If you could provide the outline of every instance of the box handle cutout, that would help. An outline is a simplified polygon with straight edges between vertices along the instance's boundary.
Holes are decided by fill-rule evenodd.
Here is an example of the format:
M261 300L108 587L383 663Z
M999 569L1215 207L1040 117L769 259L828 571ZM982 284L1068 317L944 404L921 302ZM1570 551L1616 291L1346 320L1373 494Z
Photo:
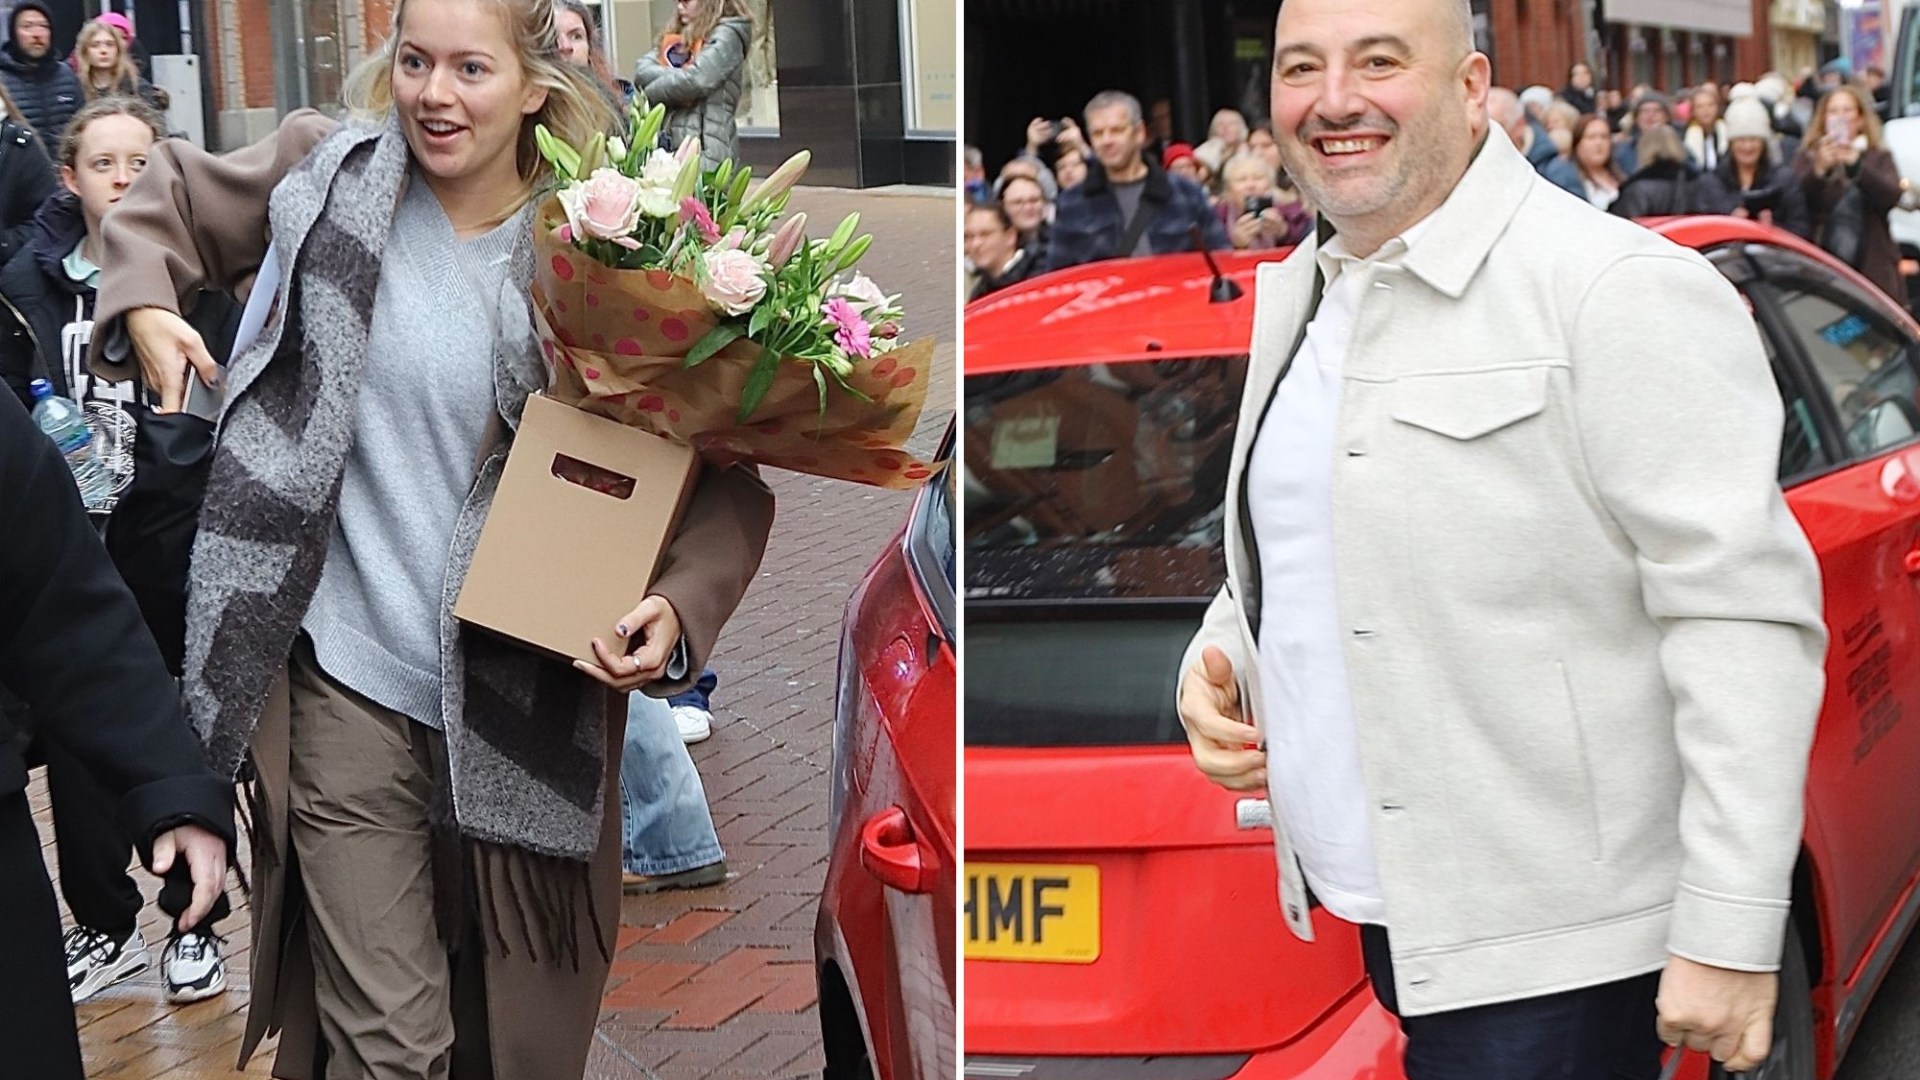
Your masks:
M556 454L551 471L553 476L570 483L622 500L631 498L635 489L635 479L563 454Z

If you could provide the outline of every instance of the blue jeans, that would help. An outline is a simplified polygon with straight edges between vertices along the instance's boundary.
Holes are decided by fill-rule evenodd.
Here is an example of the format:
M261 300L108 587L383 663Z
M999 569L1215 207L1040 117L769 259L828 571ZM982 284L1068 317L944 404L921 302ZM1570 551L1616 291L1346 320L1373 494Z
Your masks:
M710 696L717 686L717 674L710 669L704 669L692 686L686 691L668 698L667 702L670 707L693 706L705 711L711 712Z
M1611 983L1522 1000L1399 1019L1406 1041L1404 1063L1407 1080L1656 1080L1661 1070L1661 1044L1657 1036L1655 1002L1660 974L1655 972ZM1366 972L1382 1005L1399 1015L1386 928L1370 925L1360 928Z
M656 875L675 873L721 862L724 858L700 778L666 702L637 692L630 694L625 740L620 766L623 821L623 869L629 873Z

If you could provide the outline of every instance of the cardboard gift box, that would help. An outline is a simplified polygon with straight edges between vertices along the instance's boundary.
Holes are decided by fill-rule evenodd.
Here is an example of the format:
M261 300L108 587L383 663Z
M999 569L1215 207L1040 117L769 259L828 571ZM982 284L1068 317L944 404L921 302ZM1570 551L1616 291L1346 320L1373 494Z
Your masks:
M595 662L591 643L595 636L615 647L614 625L637 604L654 578L699 469L693 448L537 395L528 399L521 423L453 612L456 618L556 657Z

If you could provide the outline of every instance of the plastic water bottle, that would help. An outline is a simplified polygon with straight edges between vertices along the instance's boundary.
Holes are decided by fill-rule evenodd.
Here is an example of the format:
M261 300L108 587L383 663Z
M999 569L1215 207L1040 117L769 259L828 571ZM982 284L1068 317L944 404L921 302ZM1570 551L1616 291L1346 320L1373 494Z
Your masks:
M47 379L31 381L30 392L35 402L32 414L37 426L52 439L65 457L86 507L94 509L104 505L110 480L94 458L92 433L79 406L66 398L56 395Z

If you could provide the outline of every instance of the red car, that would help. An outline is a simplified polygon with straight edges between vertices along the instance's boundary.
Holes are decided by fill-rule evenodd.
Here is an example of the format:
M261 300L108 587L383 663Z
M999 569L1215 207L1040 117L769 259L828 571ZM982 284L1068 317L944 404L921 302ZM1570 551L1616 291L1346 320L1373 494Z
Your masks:
M969 657L964 766L969 805L963 887L967 1078L1137 1077L1143 1080L1398 1080L1398 1028L1367 987L1354 929L1317 912L1318 945L1296 941L1279 918L1267 802L1217 789L1194 769L1173 704L1179 658L1224 575L1222 498L1251 330L1253 265L1268 254L1224 256L1223 271L1250 295L1211 303L1212 276L1195 254L1095 264L1039 278L971 304L965 312L965 554ZM1831 643L1772 1059L1755 1076L1801 1080L1830 1077L1920 909L1920 818L1910 802L1920 779L1920 678L1920 327L1857 274L1795 237L1734 218L1680 218L1651 225L1707 256L1746 296L1767 345L1787 413L1779 477L1822 562ZM1708 1075L1697 1055L1677 1075Z
M942 469L920 488L908 520L859 584L846 607L838 664L829 829L831 855L815 928L819 1007L827 1065L824 1080L934 1080L951 1076L956 1046L956 895L955 528L952 472ZM939 458L951 460L951 430Z

